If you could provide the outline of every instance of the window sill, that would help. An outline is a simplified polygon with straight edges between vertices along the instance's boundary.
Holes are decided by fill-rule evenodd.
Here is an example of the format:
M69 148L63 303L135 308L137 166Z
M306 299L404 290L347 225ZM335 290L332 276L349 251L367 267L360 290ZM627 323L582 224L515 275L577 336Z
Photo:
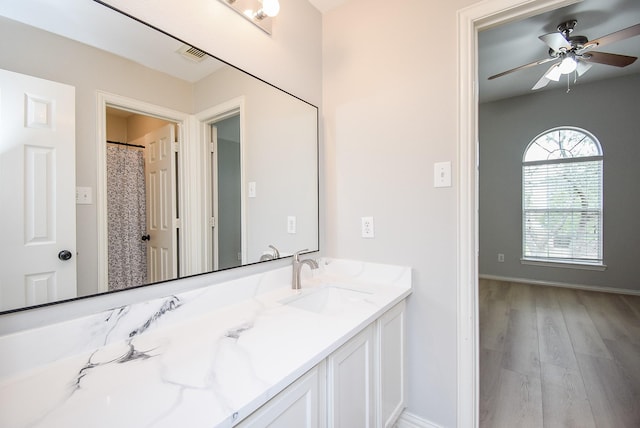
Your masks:
M592 264L588 263L568 262L554 261L535 259L528 259L522 258L520 264L527 265L562 268L583 270L600 271L605 271L607 268L607 266L603 264Z

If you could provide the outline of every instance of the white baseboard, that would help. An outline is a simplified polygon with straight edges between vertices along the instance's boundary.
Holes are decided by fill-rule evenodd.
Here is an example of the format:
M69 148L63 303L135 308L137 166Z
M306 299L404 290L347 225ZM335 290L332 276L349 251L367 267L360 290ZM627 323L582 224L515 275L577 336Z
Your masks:
M576 284L530 279L507 277L492 275L479 274L479 278L484 279L509 282L513 282L538 285L558 287L592 291L620 294L633 295L640 295L640 290L625 289Z
M424 419L410 413L405 410L400 416L398 420L394 426L394 428L442 428L442 427Z

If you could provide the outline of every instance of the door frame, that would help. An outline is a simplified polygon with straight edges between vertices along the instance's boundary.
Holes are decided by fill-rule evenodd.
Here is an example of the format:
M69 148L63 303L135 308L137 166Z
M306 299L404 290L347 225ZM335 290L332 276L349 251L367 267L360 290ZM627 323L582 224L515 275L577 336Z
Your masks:
M126 97L102 91L97 91L97 108L96 135L97 169L96 200L97 220L98 292L108 292L108 238L107 193L106 149L107 131L106 108L110 107L130 111L134 113L158 118L177 123L178 127L176 134L179 146L178 167L178 197L176 201L177 208L181 214L179 255L181 262L181 270L183 265L188 266L190 253L188 250L189 242L187 230L189 222L183 218L183 207L189 206L189 195L185 190L188 186L190 173L189 156L185 155L190 137L189 115L185 113ZM178 277L185 275L185 272L178 272Z
M239 115L240 127L240 138L241 212L241 264L245 265L248 261L248 254L247 245L248 241L246 209L247 201L246 176L247 171L246 154L245 97L240 96L214 106L196 114L195 118L198 124L198 133L201 139L200 146L202 163L201 167L203 172L202 181L204 185L201 189L201 200L206 201L203 208L202 231L210 230L209 218L213 217L217 218L217 202L214 206L212 201L217 200L217 186L212 186L212 176L215 172L215 167L211 161L211 132L209 127L213 124L230 116ZM206 238L202 242L200 248L202 256L202 266L207 272L218 270L217 254L218 250L217 227L213 235L207 232L203 234ZM215 255L216 259L211 258Z
M578 0L487 0L459 10L457 14L458 43L457 104L457 127L458 181L460 185L457 197L457 279L457 427L478 427L479 381L478 288L478 169L479 165L478 150L478 82L477 69L478 59L477 40L478 32L492 27L539 14L582 1Z

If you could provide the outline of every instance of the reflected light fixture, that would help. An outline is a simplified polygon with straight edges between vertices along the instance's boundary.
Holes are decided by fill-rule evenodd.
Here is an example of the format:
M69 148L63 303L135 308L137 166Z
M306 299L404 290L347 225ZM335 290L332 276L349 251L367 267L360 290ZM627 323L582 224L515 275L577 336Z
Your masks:
M272 26L273 18L280 12L280 5L278 0L218 0L223 3L268 34L272 34Z

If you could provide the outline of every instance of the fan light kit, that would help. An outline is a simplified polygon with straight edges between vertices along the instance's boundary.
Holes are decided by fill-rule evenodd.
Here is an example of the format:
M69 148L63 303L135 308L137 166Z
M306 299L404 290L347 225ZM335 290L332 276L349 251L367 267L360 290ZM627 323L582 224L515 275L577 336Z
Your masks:
M278 0L218 0L222 3L226 5L264 31L268 34L272 34L272 19L280 12L280 5Z
M625 67L636 61L637 57L594 51L592 49L632 37L640 35L640 23L591 41L583 36L571 36L578 20L570 20L559 25L556 32L542 35L538 38L549 46L549 57L505 71L489 77L489 80L504 76L513 72L549 62L556 61L543 75L533 87L532 91L545 87L551 81L558 81L562 75L569 75L575 72L577 76L581 76L589 70L594 63L620 67Z

